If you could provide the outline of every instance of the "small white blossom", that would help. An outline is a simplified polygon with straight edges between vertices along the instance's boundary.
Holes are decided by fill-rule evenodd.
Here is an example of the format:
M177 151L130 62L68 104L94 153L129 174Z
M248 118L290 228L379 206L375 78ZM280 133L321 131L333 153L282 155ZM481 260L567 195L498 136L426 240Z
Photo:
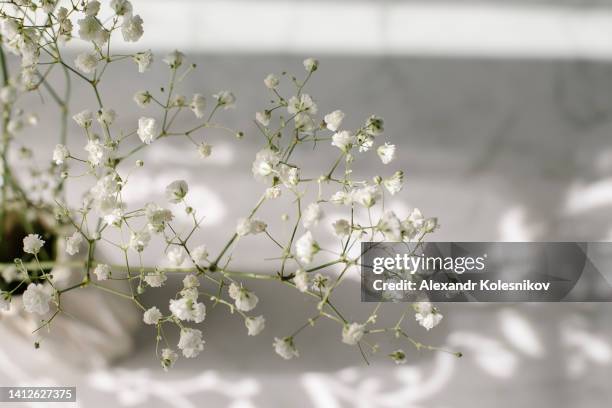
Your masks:
M393 211L386 211L380 219L377 228L384 236L387 241L396 242L402 240L402 228L401 223L399 219Z
M278 175L281 181L287 188L291 188L297 186L299 179L299 168L290 166L282 163L278 165Z
M13 104L17 99L17 90L14 86L10 85L8 85L1 88L0 89L0 101L5 104Z
M347 324L343 327L342 334L342 340L345 344L352 345L356 345L362 338L364 334L365 328L365 324L354 323Z
M23 239L23 248L24 252L36 255L38 253L45 243L45 241L41 239L40 235L36 234L30 234Z
M203 350L205 341L202 338L202 333L200 330L189 328L185 328L181 330L178 348L182 350L183 355L187 358L195 358Z
M143 230L139 232L132 232L130 238L129 247L138 252L142 252L148 245L151 237L147 230Z
M51 300L51 288L42 284L30 283L22 296L24 308L28 313L45 314L49 312L50 308L49 304Z
M385 144L378 147L377 149L377 153L383 163L384 164L388 164L394 159L395 155L396 148L394 144L385 143Z
M339 191L335 193L330 197L330 202L337 205L348 205L352 203L352 194L348 192L343 191Z
M173 366L177 359L178 359L178 355L174 350L167 348L163 348L162 351L161 362L162 368L166 371Z
M307 206L302 215L302 223L305 229L310 229L314 226L316 226L321 219L325 217L321 207L318 203L312 203Z
M98 280L103 281L108 280L111 275L111 269L109 265L105 264L98 264L94 270L94 274L95 274Z
M197 276L193 274L187 274L183 280L183 287L186 289L191 288L198 287L201 285Z
M144 32L143 27L143 22L142 18L138 15L133 16L131 15L126 15L123 20L121 30L123 37L126 42L135 42L139 40L142 36Z
M133 60L137 63L138 67L139 73L143 73L147 70L149 69L153 60L153 55L152 53L149 49L148 51L136 53L133 57Z
M397 171L389 178L383 180L383 185L388 191L392 196L402 190L403 184L404 175L402 171Z
M67 238L66 243L66 251L70 256L77 254L83 241L83 237L80 232L76 231L71 236Z
M292 337L279 338L275 338L273 345L276 353L284 359L288 360L299 357L299 353L295 347Z
M165 282L166 282L167 278L167 277L164 271L157 268L154 272L146 274L144 278L144 280L149 286L154 287L162 287Z
M236 99L232 92L226 91L221 91L216 94L212 96L217 100L217 105L222 107L225 109L234 108Z
M384 129L384 122L382 118L375 115L371 115L367 120L365 128L367 133L373 136L377 136L383 133Z
M88 16L96 16L98 13L100 9L100 5L99 1L95 0L90 0L85 6L85 14Z
M145 324L152 325L157 325L159 321L162 317L162 315L160 311L157 307L152 307L150 308L144 312L143 316L143 320Z
M266 148L259 151L256 155L255 160L252 165L252 172L255 177L259 180L263 181L267 181L273 174L275 168L278 164L280 162L280 158L277 152L268 148Z
M297 289L302 293L307 292L310 285L310 281L308 273L304 270L302 269L298 269L295 274L294 281L294 283Z
M5 296L5 292L0 292L0 312L5 311L9 311L10 309L10 299L9 299Z
M438 309L429 302L416 302L413 306L416 312L415 317L418 323L422 326L427 330L429 330L438 325L443 318L443 314L439 313Z
M318 109L317 106L312 99L309 94L301 94L299 97L293 96L289 99L287 109L290 114L294 115L300 113L305 113L313 115L317 113Z
M213 147L212 145L205 142L202 142L202 143L198 145L198 153L201 158L207 158L211 155Z
M242 218L237 221L236 232L239 236L245 236L249 234L255 234L263 232L267 228L267 224L265 222L255 219L246 218Z
M88 153L88 162L93 166L99 166L101 163L104 156L104 150L103 146L98 139L90 139L84 148Z
M156 137L157 137L158 131L157 121L153 118L141 117L138 122L138 128L137 133L141 141L146 144L151 144Z
M280 197L282 192L279 186L272 186L274 187L270 187L265 190L265 197L268 199L274 199Z
M168 251L167 256L170 262L173 266L178 266L182 265L185 260L185 256L186 256L185 252L182 247L176 247L173 248Z
M304 67L307 72L313 72L317 70L319 63L320 62L316 59L312 58L308 58L303 61L303 63Z
M328 129L334 132L337 132L341 125L345 116L345 114L341 110L337 110L325 115L324 119L327 129Z
M80 53L75 60L75 64L78 69L85 73L93 73L97 67L98 61L97 55L93 53Z
M340 237L348 236L351 232L351 225L349 221L345 219L339 219L332 224L335 234Z
M346 153L350 150L353 145L355 141L355 136L349 131L345 130L335 133L332 137L332 146L336 146L342 151Z
M165 190L166 197L170 202L174 203L178 203L182 201L187 194L189 189L186 181L182 180L176 180L168 185Z
M247 312L255 308L259 300L257 296L253 293L242 287L237 285L236 283L232 283L228 289L229 295L235 302L236 308L244 312Z
M145 205L145 215L147 219L148 225L149 230L154 233L158 233L163 232L167 223L173 220L173 215L171 211L160 207L154 203L149 203Z
M151 94L147 91L138 91L134 94L133 99L138 106L142 108L144 108L149 104L152 99L152 98Z
M245 318L245 326L247 327L249 336L255 336L261 333L265 326L265 318L261 315L253 318L249 317Z
M312 262L314 255L318 252L320 248L318 244L314 239L310 231L307 232L299 238L296 242L295 247L297 255L299 261L305 264L308 264Z
M61 144L57 144L54 149L53 154L53 161L58 165L62 165L66 159L70 156L70 153L68 149L65 145Z
M191 250L191 254L192 258L196 265L197 265L201 266L203 263L207 258L209 254L206 245L201 245Z
M171 299L170 301L169 308L173 316L174 316L180 320L187 321L192 321L196 323L201 323L206 318L206 308L204 303L197 302L190 296L182 297L178 299Z
M87 110L84 110L80 112L73 116L73 120L81 127L83 128L87 128L91 126L93 118L93 115L91 111Z
M204 96L201 94L197 93L193 95L192 100L190 104L190 108L193 112L197 118L203 118L204 116L206 105L206 100Z
M264 82L265 86L270 89L273 89L277 87L279 83L279 79L273 74L268 74L264 80Z
M354 201L362 205L367 208L370 208L376 204L377 200L379 200L381 196L381 192L377 185L369 185L356 190L352 194Z
M97 119L100 124L108 126L112 125L112 124L115 120L117 116L115 111L113 109L109 109L103 108L98 111L97 115Z
M112 9L114 10L117 15L121 16L132 13L132 5L129 0L112 0L110 4Z
M78 35L82 40L95 42L96 44L101 45L105 43L108 39L108 34L102 26L95 16L88 16L83 19L78 20L77 22L79 26Z
M185 55L181 52L177 50L175 50L163 58L163 62L167 64L172 68L177 68L181 66L183 62Z
M267 127L270 123L271 115L269 111L266 110L262 112L256 112L255 117L256 119L262 126Z

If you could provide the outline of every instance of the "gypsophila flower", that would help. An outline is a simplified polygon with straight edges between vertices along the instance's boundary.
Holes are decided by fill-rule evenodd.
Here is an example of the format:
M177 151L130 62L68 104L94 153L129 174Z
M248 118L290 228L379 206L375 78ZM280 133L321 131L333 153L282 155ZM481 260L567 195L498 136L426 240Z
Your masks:
M117 15L121 16L126 14L130 14L132 11L132 6L129 0L112 0L110 4L112 9L114 10Z
M294 115L300 113L305 113L313 115L317 113L318 109L317 106L312 99L309 94L302 94L299 96L293 96L289 99L287 109L290 114Z
M256 234L262 232L267 228L267 224L264 222L259 220L247 218L242 218L237 221L236 232L237 236L245 236L249 234Z
M329 201L334 204L339 205L348 205L352 203L353 197L352 199L352 194L349 192L342 191L338 191L331 196Z
M327 286L329 279L325 276L320 273L316 273L312 281L312 286L314 290L318 290L320 291L324 290Z
M255 294L240 286L232 282L228 290L229 295L235 302L236 308L244 312L247 312L255 308L258 302L258 298Z
M348 153L352 146L355 141L355 136L349 131L346 130L335 133L332 137L332 146L335 146L345 153Z
M87 41L91 41L95 43L99 46L103 45L109 39L109 34L102 26L95 16L88 16L83 19L77 21L79 27L78 34L81 39Z
M419 302L412 304L416 312L415 317L418 323L422 326L427 330L429 330L438 325L443 318L443 314L439 313L438 309L429 302L425 301L426 302Z
M138 128L137 133L140 139L143 143L148 144L152 143L155 138L157 137L158 131L157 121L153 118L140 117L138 123Z
M51 296L52 288L41 284L30 283L27 287L26 291L23 293L22 298L25 311L29 313L44 314L48 313L50 309L49 303L51 302Z
M365 127L367 133L373 136L377 136L383 133L384 129L384 122L382 118L375 115L373 115L368 118Z
M180 266L184 262L186 254L182 247L174 247L167 252L167 256L170 262L173 266Z
M287 188L291 188L297 186L299 179L299 168L290 166L282 163L278 165L278 175L281 181Z
M270 187L265 190L265 197L268 199L274 199L280 197L282 192L279 186L272 186L274 187Z
M10 104L14 103L17 99L17 90L14 86L10 85L8 85L1 88L0 89L0 101L5 104Z
M145 324L152 325L157 325L162 317L162 315L160 311L157 307L152 307L150 308L144 312L143 316L143 320Z
M296 242L295 247L297 255L299 261L305 264L308 264L312 262L314 255L318 252L320 248L318 244L314 239L310 231L307 232L299 238Z
M393 211L386 211L380 219L377 228L384 236L387 241L395 242L402 240L402 228L401 223L399 219Z
M396 148L394 144L385 143L385 144L378 147L377 149L377 153L383 163L384 164L388 164L394 159L395 155Z
M341 110L337 110L325 115L324 119L327 129L328 129L334 132L337 132L341 125L345 116L345 114Z
M375 205L378 200L380 199L381 195L380 189L375 185L369 185L356 190L352 194L353 200L367 208L370 208Z
M148 245L151 237L148 231L144 230L138 232L132 232L130 238L129 247L138 252L142 252Z
M88 161L91 165L96 166L100 165L104 156L104 150L103 146L98 139L90 139L84 148L88 153Z
M181 52L177 50L175 50L163 58L163 62L164 62L171 67L169 68L175 69L181 66L183 62L185 55Z
M176 180L168 185L165 190L166 197L170 202L175 203L179 203L184 199L188 192L188 186L185 180Z
M53 161L58 165L62 165L65 161L70 155L70 153L68 149L65 145L61 144L57 144L53 152Z
M292 337L278 338L275 337L273 345L277 354L286 360L290 360L290 359L299 357L299 353L295 347Z
M265 326L265 318L261 315L253 318L249 317L245 318L245 326L247 327L249 336L255 336L261 333Z
M321 208L321 206L317 203L310 203L303 212L302 217L302 223L305 229L310 229L317 225L320 220L325 216Z
M177 299L170 299L169 308L173 316L182 321L191 321L198 323L204 321L206 314L206 308L204 303L198 303L191 295Z
M97 116L98 123L108 126L112 125L116 118L116 113L113 109L109 109L103 108L98 111Z
M23 250L24 252L36 255L38 253L45 243L45 241L41 239L40 235L36 234L30 234L23 239Z
M197 276L193 274L187 274L183 280L183 287L187 289L187 288L191 288L198 287L201 285Z
M183 355L187 358L192 358L197 357L204 347L204 342L202 338L202 333L200 330L189 328L181 329L180 337L178 345L178 348L182 350Z
M198 153L201 158L207 158L211 155L213 147L212 145L205 142L202 142L202 143L198 145Z
M151 65L153 61L153 55L152 53L149 49L148 51L136 53L133 57L133 60L137 63L138 67L139 73L143 73L147 70L148 70Z
M400 349L399 349L388 355L397 365L401 365L406 363L406 355L404 351Z
M98 264L94 270L94 274L95 274L98 280L103 281L108 280L111 275L111 268L109 265L105 264Z
M131 15L126 15L123 20L121 30L123 37L126 42L135 42L139 40L142 36L144 32L143 27L143 22L142 18L138 15L133 16Z
M160 207L154 203L149 203L145 205L145 215L147 219L148 223L149 230L154 233L158 233L163 232L167 223L173 220L173 215L171 211Z
M178 355L174 350L167 348L163 348L162 351L161 362L162 368L166 371L173 366L177 359L178 359Z
M146 107L151 101L152 99L152 95L147 91L137 91L134 95L133 99L138 106L142 108Z
M198 93L194 94L190 103L190 108L193 112L197 118L203 118L204 116L206 105L206 100L204 96L201 94Z
M296 271L294 279L294 283L296 287L299 291L303 293L307 292L310 285L310 281L308 273L304 270L300 268Z
M342 331L342 339L343 343L350 345L356 345L362 338L364 334L365 328L365 324L354 323L349 324L345 324Z
M255 117L258 122L263 126L266 127L270 124L271 116L270 112L266 110L262 112L256 112Z
M401 171L397 171L389 178L383 180L383 185L392 196L402 190L403 184L404 173Z
M166 282L167 278L167 277L164 271L156 268L154 272L145 274L144 279L144 280L149 286L154 287L161 287Z
M303 61L303 63L304 67L307 72L313 72L317 70L319 63L320 62L316 59L312 58L308 58Z
M207 258L209 254L205 245L201 245L191 250L191 255L194 263L197 265L201 266Z
M5 311L9 311L10 309L10 298L7 297L8 294L5 292L0 292L0 312Z
M224 108L225 109L227 109L235 107L235 103L236 99L232 92L226 91L221 91L216 94L212 96L217 100L217 105Z
M340 219L335 221L332 225L334 229L335 234L340 237L344 237L349 235L351 232L351 225L349 221L345 219Z
M83 128L87 128L91 126L93 118L93 115L91 111L87 110L84 110L80 112L73 116L73 120L81 127Z
M88 16L96 16L98 13L100 9L100 5L99 1L95 0L90 0L85 6L85 14Z
M278 164L280 162L280 158L277 152L269 148L265 148L258 152L252 166L252 172L256 179L263 181L268 181L268 178L272 176L275 168Z
M265 86L270 89L273 89L277 87L279 83L279 79L273 74L268 74L264 80L264 82Z
M92 53L80 53L75 60L75 66L80 70L85 73L93 73L96 69L98 63L98 59L96 54Z
M71 236L67 238L66 243L66 251L70 256L77 254L83 241L83 237L79 231L75 231Z

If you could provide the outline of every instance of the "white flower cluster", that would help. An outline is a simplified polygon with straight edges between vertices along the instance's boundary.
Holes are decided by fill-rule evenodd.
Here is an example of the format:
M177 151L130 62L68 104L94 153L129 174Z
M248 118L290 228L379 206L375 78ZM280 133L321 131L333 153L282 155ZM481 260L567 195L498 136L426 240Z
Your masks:
M246 135L215 122L217 115L236 106L235 94L224 89L206 97L203 93L181 94L179 86L183 78L197 69L180 50L174 51L160 59L170 73L168 84L140 90L132 96L136 108L146 110L133 124L118 120L119 115L106 101L102 85L109 65L126 61L139 73L147 72L156 59L149 49L128 55L112 53L111 39L116 33L125 42L137 42L144 34L145 24L128 0L112 0L108 5L95 0L74 3L68 8L53 0L11 2L0 6L0 29L3 47L21 58L20 73L0 90L0 102L13 108L19 101L20 93L48 90L60 105L64 123L77 128L83 135L81 146L67 146L65 128L49 159L54 212L62 231L71 230L63 239L65 252L76 261L84 258L83 284L58 290L38 257L46 254L44 238L34 232L23 239L24 258L14 265L25 289L22 302L26 311L46 316L72 290L91 285L133 300L141 310L144 324L155 326L156 340L168 344L163 327L174 326L180 335L176 347L186 359L195 357L204 350L204 332L194 326L204 323L208 306L221 305L242 318L249 337L263 332L267 320L261 315L251 315L260 299L243 281L250 279L276 281L317 299L317 314L291 335L274 338L273 348L284 360L299 357L295 340L301 331L316 324L317 319L329 319L340 324L339 339L349 346L366 345L365 336L390 330L375 328L376 310L364 323L350 321L333 305L334 293L346 274L358 266L360 255L352 251L362 239L419 242L438 227L436 218L425 218L417 208L404 218L384 209L385 194L396 195L402 190L404 175L400 169L366 179L355 179L357 163L371 157L388 167L396 161L397 147L384 139L384 120L376 115L368 116L356 130L346 126L346 114L337 108L319 117L320 107L304 87L321 65L314 57L304 60L304 80L290 76L296 91L286 96L281 95L281 78L271 73L263 81L272 98L272 105L255 114L257 130L267 141L255 155L251 168L254 178L265 185L263 193L248 216L238 219L222 250L212 256L205 244L196 244L205 214L199 214L190 204L190 189L186 180L176 180L165 186L165 203L150 202L142 206L128 205L122 197L131 187L131 175L147 165L135 156L144 149L156 149L162 139L183 138L193 145L194 157L205 159L215 154L213 129L240 138ZM234 270L231 266L236 243L258 238L269 242L279 253L275 274L261 274ZM91 91L96 104L68 113L66 100L55 92L50 78L40 73L56 66ZM271 229L272 223L259 212L268 202L289 196L297 217L282 213L288 241L277 239L284 232ZM142 292L167 285L169 274L185 274L180 290L164 305L144 305ZM90 180L90 188L76 209L64 204L62 191L66 182L76 177ZM440 323L443 315L430 303L419 303L414 305L418 322L428 330ZM11 108L6 128L13 134L26 124L36 124L36 117ZM120 251L125 264L112 265L96 261L96 248L102 246ZM71 61L65 60L60 48L75 37L85 42L88 49ZM152 242L164 246L167 264L146 265ZM180 353L168 346L157 350L163 369L174 366ZM339 248L323 248L325 226L337 237ZM193 227L185 232L174 219L180 210L188 215ZM128 282L129 295L104 285L114 279ZM0 310L10 310L13 292L0 292ZM303 163L307 154L319 163L315 172ZM405 361L405 352L398 350L388 355L398 363ZM335 157L327 168L323 164L327 153ZM345 217L331 219L328 214L343 212ZM195 120L199 124L186 128L183 124ZM329 272L331 268L340 268L339 276ZM403 333L399 323L394 329L397 335ZM305 200L314 192L317 198ZM55 312L46 324L51 325Z

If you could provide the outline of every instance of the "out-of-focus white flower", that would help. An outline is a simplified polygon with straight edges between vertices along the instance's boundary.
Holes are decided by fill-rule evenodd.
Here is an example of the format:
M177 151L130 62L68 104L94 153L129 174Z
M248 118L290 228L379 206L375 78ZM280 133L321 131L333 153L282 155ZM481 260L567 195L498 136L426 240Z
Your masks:
M150 103L152 99L152 95L147 91L138 91L134 94L133 99L135 102L139 107L144 108Z
M334 229L335 234L340 237L348 236L351 232L351 225L349 221L345 219L340 219L335 221L332 225Z
M249 336L255 336L261 333L265 326L265 318L261 315L253 318L249 317L245 318L245 326L247 327Z
M348 192L343 191L339 191L335 193L330 197L330 202L337 205L348 205L352 203L352 194Z
M273 89L277 87L279 83L279 79L273 74L268 74L264 80L264 82L265 86L270 89Z
M381 192L377 185L369 185L363 187L356 190L352 193L353 199L356 202L367 208L370 208L376 204L377 200L379 200L381 196Z
M149 69L153 60L153 55L151 51L147 49L147 51L134 54L133 59L137 64L138 66L139 73L143 73L147 70Z
M203 322L206 316L206 308L204 303L197 302L192 296L188 297L182 297L178 299L171 299L170 301L169 308L173 316L184 321L192 321L196 323Z
M305 113L313 115L317 113L318 108L312 98L307 94L301 94L299 97L293 96L289 99L287 109L290 114L294 115L300 113Z
M162 232L165 228L166 224L173 220L173 215L171 211L160 207L154 203L149 203L145 205L145 215L147 219L150 232L158 233Z
M110 4L112 9L114 10L117 15L121 16L132 13L132 5L129 0L112 0Z
M98 61L97 55L93 53L85 52L87 53L82 53L77 56L75 60L75 66L80 70L85 73L93 73L97 67Z
M386 240L394 242L402 241L402 230L401 223L399 219L393 211L386 211L380 219L377 228L384 235Z
M38 253L45 243L45 241L41 239L40 235L36 234L30 234L23 239L23 250L24 252L36 255Z
M170 202L174 203L178 203L182 201L187 194L189 189L186 181L182 180L176 180L168 185L165 190L166 197Z
M53 161L58 165L62 165L66 159L70 156L70 153L68 149L65 145L61 144L57 144L53 152Z
M365 328L365 324L354 323L344 325L342 332L342 340L345 344L352 345L356 345L362 338L364 334Z
M401 171L397 171L389 178L383 180L383 186L388 190L391 195L398 193L402 189L403 185L404 173Z
M308 273L304 270L300 268L296 271L294 279L294 283L297 289L302 293L307 292L310 284L310 281Z
M198 93L194 94L190 103L190 108L193 112L197 118L203 118L204 116L206 105L206 100L204 96L201 94Z
M299 353L296 348L293 341L292 337L279 338L275 338L273 345L277 354L286 360L290 360L290 359L299 357Z
M66 251L70 256L77 254L83 241L83 238L80 232L76 231L71 236L67 238L66 243Z
M178 348L182 350L183 355L187 358L195 358L203 350L205 341L202 338L202 333L200 330L189 328L181 329L180 337L178 345Z
M186 289L191 288L198 287L201 285L197 276L193 274L187 274L183 280L183 287Z
M269 111L265 110L261 112L256 112L255 117L256 119L262 126L267 127L270 123L271 115Z
M87 3L84 10L86 15L89 16L96 16L98 13L100 9L100 2L96 0L91 0L87 2Z
M317 225L320 220L324 218L324 213L321 207L318 203L312 203L307 206L302 215L302 223L305 229L309 229Z
M116 112L113 109L109 109L103 108L98 111L97 115L97 119L100 124L108 126L112 125L112 124L115 120L117 116Z
M201 245L191 250L191 254L192 258L196 265L197 265L201 266L207 258L209 254L206 245Z
M95 16L88 16L83 19L77 21L79 27L78 34L82 40L95 42L99 46L103 44L108 40L109 36L108 32L104 29L98 20Z
M179 67L182 65L185 55L181 52L177 50L175 50L167 55L163 58L163 62L164 62L174 69Z
M283 163L278 165L278 175L281 181L287 188L291 188L297 186L299 179L299 170L297 167L289 166Z
M105 264L98 264L94 270L94 274L95 274L98 280L103 281L108 280L111 275L111 268L109 265Z
M176 361L178 358L178 354L173 350L168 348L164 348L163 350L162 348L161 362L162 368L166 371L173 366Z
M281 190L279 186L274 186L266 189L265 193L265 197L268 199L273 199L277 198L281 196Z
M198 153L201 158L207 158L211 155L213 147L212 145L205 142L202 142L198 147Z
M154 272L145 274L144 280L149 286L154 287L162 287L165 282L166 282L167 278L167 277L164 271L160 269L156 269Z
M388 164L394 159L395 155L396 148L394 144L385 143L385 144L378 147L377 149L377 153L383 163L384 164Z
M305 264L308 264L312 262L314 255L318 252L320 248L318 244L314 239L310 231L308 231L296 241L295 247L297 256L299 261Z
M375 115L371 115L368 119L365 126L365 129L367 133L373 136L377 136L383 133L384 129L384 120L380 117Z
M129 246L134 250L138 252L142 252L148 245L151 237L147 230L143 230L139 232L132 232L130 237Z
M17 99L17 90L14 86L10 85L8 85L1 88L0 89L0 101L5 104L10 104L14 103Z
M144 312L143 316L143 320L145 324L152 325L157 325L159 321L162 317L162 315L160 311L157 307L152 307L150 308Z
M318 59L312 58L308 58L303 61L303 63L304 67L307 72L313 72L317 70L319 63Z
M402 365L406 363L406 355L404 351L400 349L399 349L388 355L397 365Z
M182 265L185 260L186 253L185 252L182 247L177 246L171 249L167 252L167 256L170 262L173 266L178 266Z
M40 284L30 283L22 296L23 303L25 311L29 313L34 313L42 315L48 313L50 309L49 302L50 304L52 291L51 287Z
M144 32L143 27L143 22L142 18L138 15L133 16L131 15L126 15L123 19L121 30L123 37L126 42L135 42L139 40L142 36Z
M415 317L418 323L422 326L427 330L429 330L438 325L443 318L443 314L439 313L438 309L429 302L419 302L412 304L416 312Z
M235 103L236 99L232 92L228 91L221 91L216 94L213 95L213 98L217 100L217 105L224 108L225 109L227 109L235 107Z
M157 137L158 131L157 121L153 118L140 117L138 123L138 128L137 133L141 141L146 144L150 144Z
M78 113L73 116L73 120L81 127L83 128L87 128L91 126L93 118L93 116L92 112L86 109Z
M0 292L0 312L5 311L9 311L10 309L10 299L6 297L5 292Z
M258 152L252 166L252 172L256 178L263 181L267 181L272 176L276 166L277 166L280 161L280 158L277 152L269 148L265 148Z
M237 309L242 311L247 312L255 308L259 300L257 296L253 293L249 291L245 288L237 285L237 284L232 282L228 290L230 296L234 301Z
M337 146L342 152L348 153L353 145L355 141L355 136L349 131L346 130L335 133L332 137L332 146Z
M88 141L84 149L88 154L88 162L93 166L99 166L101 163L104 156L104 147L97 138Z
M263 232L267 228L267 224L260 220L248 218L242 218L237 221L236 232L239 236L245 236L249 234L255 234Z
M312 117L304 113L300 113L295 116L295 128L300 131L305 133L307 132L311 132L315 129L316 125Z
M327 129L328 129L334 132L337 132L341 125L345 116L345 114L341 110L337 110L325 115L324 119Z

